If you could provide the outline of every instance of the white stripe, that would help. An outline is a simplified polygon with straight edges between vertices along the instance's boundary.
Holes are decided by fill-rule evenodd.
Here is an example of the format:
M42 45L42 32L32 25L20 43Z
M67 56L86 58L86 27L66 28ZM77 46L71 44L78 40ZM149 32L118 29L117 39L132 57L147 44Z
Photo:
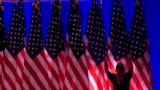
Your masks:
M85 56L83 55L82 54L81 59L82 61L84 66L87 68L87 60Z
M61 62L65 60L62 60L60 56L57 57L58 61L59 69L63 75L62 79L63 77L64 79L65 73L64 63L63 65L64 62ZM63 82L64 82L61 78L60 76L60 89L63 90ZM62 54L64 56L63 52L59 53ZM59 74L60 74L60 73L59 72Z
M142 68L142 70L147 79L148 83L150 80L150 79L149 75L147 71L148 71L145 66L145 64ZM137 60L140 64L142 61L141 57L140 59Z
M110 84L109 86L109 90L113 90Z
M17 56L18 58L18 60L21 64L23 68L24 66L24 60L25 56L24 58L20 52ZM21 67L17 67L17 70L16 68L18 76L21 77L22 80L22 72L20 68Z
M114 69L111 70L111 66L109 64L109 69L108 67L109 71L113 71L111 72L115 71L115 68L117 64L110 50L108 52L108 56L110 61L112 64Z
M24 73L28 78L28 79L32 85L35 89L40 90L40 88L35 80L32 76L32 75L28 70L27 68L24 69ZM30 66L31 64L30 65L31 61L33 64L34 62L29 60L29 63L27 59L26 62L26 64L27 62ZM26 90L27 90L27 89L26 88Z
M133 64L135 68L134 67L134 72L136 76L137 77L139 82L141 85L143 89L143 90L147 90L147 88L143 80L142 79L139 71L135 65L136 64Z
M52 82L56 89L57 90L59 89L59 83L56 81L54 76L51 76L50 78Z
M35 63L28 55L27 53L26 56L26 60L32 69L36 74L41 82L43 82L44 78L39 69ZM41 59L41 61L42 61L42 60ZM31 75L31 74L30 73L30 75Z
M67 69L69 73L72 78L72 80L74 83L78 88L78 90L83 90L83 88L81 86L79 81L76 77L75 73L73 72L71 67L69 63L67 65Z
M5 79L3 79L3 83L2 83L7 90L12 90L12 89L8 83Z
M21 90L21 87L18 82L17 84L16 82L15 87L16 85L16 90Z
M59 75L58 68L57 66L50 56L48 56L47 59L51 66L52 66L52 70L53 68L56 72L58 76ZM58 85L59 87L59 83L58 83L56 79L55 81L55 78L52 74L50 70L48 70L48 75L52 82L56 88L58 90L59 89ZM54 73L55 73L55 72L54 71Z
M65 77L64 82L65 86L69 89L67 90L73 90L69 82L67 77Z
M39 61L42 67L43 67L46 72L46 75L48 70L48 65L45 61L45 59L40 55L42 54L37 54L39 55L35 58L38 58ZM47 88L49 88L49 84L45 78L47 76L43 76L43 74L40 75L42 75L40 81L41 79L42 84Z
M94 88L94 90L99 90L96 83L94 77L93 79L91 72L90 74L90 70L88 70L88 74L90 83L91 83Z
M81 75L81 76L86 86L88 87L88 79L86 75L81 68L81 65L79 68L80 72L83 72L79 74ZM83 55L80 57L82 62L86 69L87 71L87 64L86 59L84 55ZM78 65L77 63L76 65Z
M4 71L11 79L14 84L16 84L16 80L15 77L6 64L4 62L4 68L5 70ZM4 77L4 79L5 79L5 78ZM6 87L7 87L7 86L6 85Z
M18 66L17 67L17 62L16 64L15 60L10 54L6 48L5 50L5 54L7 58L14 68L15 68L16 72L21 79L22 79L22 73ZM17 90L20 90L21 88L21 87L17 81L16 82L16 78L14 82L14 83ZM24 60L19 52L18 57L19 61L22 61L23 63ZM11 76L9 73L7 74L10 76ZM21 76L20 74L21 72ZM9 68L8 67L8 69L9 69ZM11 73L11 72L10 71L10 73ZM12 73L12 75L13 75L13 74ZM15 76L15 75L14 74L14 76ZM12 78L11 77L11 79L12 79Z
M97 78L99 79L100 83L102 86L103 87L104 82L102 81L104 81L103 78L103 76L99 73L101 73L97 67L97 66L94 61L95 60L89 60L89 63L93 65L91 65L92 67L93 70L94 68Z
M10 77L14 84L16 84L17 83L15 77L15 76L10 69L11 68L7 68L10 67L6 64L5 63L6 62L3 62L4 64L4 70L9 77ZM8 60L12 65L14 68L15 70L16 68L15 63L16 65L15 61L8 51L9 50L5 49L5 55Z
M96 75L98 78L103 88L105 87L103 87L104 83L105 80L104 80L102 75L100 71L98 70L97 66L94 61L95 60L91 59L93 57L90 57L90 60L88 60L91 65L94 70L95 68ZM100 63L104 65L104 61L103 63ZM88 52L88 50L86 51ZM89 55L90 54L88 54L88 55ZM87 57L88 57L88 56L87 55Z
M84 82L87 80L87 76L86 76L78 62L78 60L76 60L75 56L73 54L71 49L69 47L69 55L71 58L72 63L73 63L75 68L76 68L79 73L78 73L81 77L83 80L83 81L87 87L87 82ZM87 60L83 57L85 56L81 57L83 56L80 57L82 61ZM86 69L88 68L86 67L85 67Z
M20 53L26 51L23 49L23 51L21 49L21 51L17 56L23 68L24 66L24 58L26 57L23 57L22 53Z
M57 64L55 63L53 59L49 56L48 55L47 60L52 67L52 70L53 68L55 72L59 75L59 72Z
M35 72L39 79L46 88L48 87L48 84L46 80L41 72L38 67L35 63L36 62L32 62L31 64L30 62L30 65L33 71ZM39 53L36 57L39 63L40 62L42 65L42 61L43 63L44 64L46 63L44 62L43 61L45 60L42 58L40 54ZM26 61L34 61L32 60L31 59L28 55L27 53L28 58L27 56L28 60ZM47 64L46 67L47 69Z
M136 83L133 78L131 78L131 82L130 80L132 87L135 89L133 90L138 90L138 88L136 84Z
M15 69L16 69L15 60L10 54L6 48L4 53L6 57Z
M25 48L23 48L20 52L20 54L19 52L17 56L18 60L22 66L23 69L24 67L24 58L26 57L23 57L21 52L25 51ZM22 81L23 79L22 71L23 72L22 70L21 72L21 68L17 66L16 70L17 72L18 77L19 76ZM15 88L18 90L21 90L21 85L19 85ZM18 82L17 84L19 84ZM17 64L18 66L18 63Z
M25 90L29 90L29 87L25 81L23 79L22 85Z
M145 52L144 56L146 61L147 61L147 65L148 64L150 69L152 70L152 67L150 61L150 57L148 52L149 51ZM152 71L147 72L149 73L149 76L152 80ZM151 87L152 89L152 86Z
M65 68L63 62L62 63L63 59L62 61L61 59L58 55L57 59L58 59L59 68L64 75L65 73Z

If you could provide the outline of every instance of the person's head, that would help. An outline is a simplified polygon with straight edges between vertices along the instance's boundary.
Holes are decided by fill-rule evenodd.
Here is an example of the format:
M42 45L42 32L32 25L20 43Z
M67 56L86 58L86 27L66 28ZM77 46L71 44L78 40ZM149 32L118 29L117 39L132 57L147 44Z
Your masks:
M117 76L118 75L120 75L124 74L125 70L125 69L122 63L118 63L116 67Z

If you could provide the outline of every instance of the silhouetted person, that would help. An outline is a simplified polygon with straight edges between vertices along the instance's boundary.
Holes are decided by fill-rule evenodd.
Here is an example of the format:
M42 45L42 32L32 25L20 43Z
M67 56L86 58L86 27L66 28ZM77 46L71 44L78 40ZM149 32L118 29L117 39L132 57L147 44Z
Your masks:
M131 69L127 72L125 74L125 69L123 65L124 64L118 63L116 66L116 74L112 73L109 71L108 70L108 66L106 62L105 65L106 72L108 76L108 77L112 83L113 87L113 90L129 90L130 84L130 80L132 76L133 69L132 62L131 63Z

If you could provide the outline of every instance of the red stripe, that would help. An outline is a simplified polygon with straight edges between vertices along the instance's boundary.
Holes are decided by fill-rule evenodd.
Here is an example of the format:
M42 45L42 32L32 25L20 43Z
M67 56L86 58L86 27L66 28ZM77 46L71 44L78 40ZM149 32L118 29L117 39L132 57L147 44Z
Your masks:
M75 84L72 80L72 78L69 73L71 72L67 70L66 69L66 74L65 75L68 81L67 85L68 84L70 84L72 89L74 90L78 90L76 86L75 85ZM69 89L66 85L65 83L64 88L64 90L68 90Z
M49 70L48 69L48 66L46 66L47 69L43 68L43 67L40 62L42 60L38 60L36 57L34 60L34 62L38 68L40 72L44 77L46 80L46 81L49 81L48 72L45 70ZM46 82L48 83L50 82Z
M54 70L54 66L53 68L51 64L49 64L49 70L52 74L53 75L57 82L59 82L59 73L58 73ZM58 65L58 60L57 60L52 61ZM57 68L58 68L58 67L57 66ZM59 71L59 70L58 69L58 71Z
M9 85L10 85L11 89L16 90L16 88L14 84L15 84L12 80L8 75L8 74L4 72L4 78ZM3 88L5 88L7 89L6 90L8 89L6 88L8 87L5 87L5 84Z
M103 87L101 84L100 80L98 78L97 74L96 74L94 66L91 65L93 64L89 63L94 61L91 59L90 60L92 61L89 61L88 66L88 68L90 72L96 83L99 90L103 90L102 86ZM98 67L97 70L99 69Z
M65 59L66 59L64 54L63 53L65 52L62 51L58 56L60 61L59 62L59 77L62 84L61 86L60 84L60 89L63 90L64 83L65 75L66 62ZM60 62L62 62L62 67L60 66ZM62 69L64 70L61 70Z
M151 86L150 85L150 83L148 82L146 77L144 73L143 72L143 68L144 68L146 67L142 67L137 60L134 61L136 68L137 66L138 71L136 72L140 74L142 79L147 87Z
M35 90L34 86L31 84L29 79L26 75L26 74L23 73L23 78L24 82L23 80L24 83L25 81L28 86L30 90ZM21 87L25 89L21 89L24 90L28 90L24 88L26 87L25 86ZM27 67L27 62L26 65Z
M22 61L18 59L18 56L17 57L15 58L16 60L16 62L20 70L23 71L24 65L25 64L20 62ZM19 53L19 54L17 55L21 54L23 59L24 59L26 54L25 50L23 48ZM24 61L25 60L23 60L23 61Z
M107 80L105 79L106 77L106 73L104 67L104 60L102 63L98 65L98 67L102 76L103 80L103 86L105 89L107 85L105 84L107 84Z
M136 73L134 72L132 75L133 80L135 81L135 85L137 86L139 90L143 90L142 86L141 86L140 82L137 77Z
M9 57L5 55L4 56L4 61L5 65L4 69L4 75L7 75L6 71L5 73L6 68L5 68L6 66L9 70L10 68L11 73L15 76L12 77L15 77L16 80L12 82L14 83L11 84L12 81L10 80L14 80L10 77L9 79L9 74L7 78L6 76L5 78L8 83L10 82L11 86L13 89L17 87L15 87L16 81L17 80L21 79L19 78L21 77L17 76L16 70L14 66L12 65L15 63L11 63L8 59ZM7 57L8 57L8 58L7 59ZM14 62L14 61L13 60L13 62Z
M45 59L46 57L45 50L44 50L40 52L40 54L43 58L43 60L44 60L47 65L48 63L47 59Z
M72 63L76 62L71 60L73 59L69 56L68 58L70 66L71 66L73 73L77 76L73 76L76 78L77 78L81 85L83 89L86 89L84 90L88 89L86 85L84 83L83 79L81 78L84 78L80 76L79 71L78 72L76 68L78 67L74 66L74 64ZM81 60L77 60L80 66L81 66L82 63ZM83 71L86 70L88 69L83 69ZM72 77L72 78L73 78L74 77ZM78 87L77 86L77 88L78 88Z
M52 65L51 65L52 63L49 63L48 67L49 67L49 70L53 76L53 77L58 83L59 84L59 70L58 70L58 73L54 70L54 67L52 67ZM52 85L51 85L51 88L53 90L57 89L55 86L57 85L55 83L52 83L52 81L50 81L50 82ZM56 65L58 65L58 60L53 60L54 63L56 63ZM52 80L52 78L50 78ZM59 68L57 67L57 68ZM58 89L59 89L59 88Z
M15 57L15 60L17 64L17 66L20 70L20 72L18 70L17 73L20 73L22 74L20 75L17 74L17 76L20 78L17 78L17 81L20 87L22 88L21 85L22 87L22 82L23 76L22 75L23 69L23 65L21 65L25 63L21 63L20 59L17 57L19 56ZM21 58L21 60L23 59L25 58ZM19 54L21 54L20 52Z
M33 70L31 66L29 66L33 64L29 63L28 62L26 59L27 62L25 63L26 67L27 70L28 68L28 70L35 80L36 82L42 90L46 90L45 86L43 85L41 81L38 77L38 75L39 73ZM35 60L34 59L34 61L35 61ZM34 86L34 85L33 84L33 86ZM36 87L35 86L35 88L36 88Z
M151 70L151 66L150 61L148 61L146 60L150 58L149 57L145 57L144 55L141 57L144 63L145 67L146 68L149 75L150 75L150 80L151 78L150 82L152 82L152 80L151 73L152 75ZM147 54L148 56L148 52L146 52Z

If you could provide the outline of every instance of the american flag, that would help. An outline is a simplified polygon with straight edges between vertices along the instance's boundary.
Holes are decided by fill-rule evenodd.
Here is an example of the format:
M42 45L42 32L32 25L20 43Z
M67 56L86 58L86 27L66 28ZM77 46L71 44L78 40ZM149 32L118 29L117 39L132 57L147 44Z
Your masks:
M66 68L64 90L88 90L88 80L87 63L86 59L84 55L85 50L84 49L84 45L82 36L81 27L80 9L79 4L76 0L71 0L70 8L69 27L69 39L68 44L69 42L68 54L66 64Z
M10 30L6 43L6 47L4 53L4 63L3 61L4 71L3 90L11 90L9 89L21 90L22 88L22 78L23 64L25 55L24 42L25 29L24 28L24 19L23 14L22 1L21 3L19 11L16 10L16 3L14 2L13 6L13 10L11 26Z
M89 89L92 90L103 90L107 88L106 85L107 75L106 77L104 66L104 62L105 56L107 53L106 40L104 26L102 16L102 8L99 8L96 2L96 0L93 0L89 15L88 23L87 28L86 34L86 38L84 38L86 42L85 43L87 47L86 50L86 57L88 61L88 69L89 85Z
M19 33L17 37L18 38L17 41L18 48L17 48L19 52L19 55L18 53L16 60L15 58L17 65L17 70L16 68L17 72L17 75L21 78L18 80L18 84L21 86L21 90L23 90L22 86L23 76L24 63L24 59L26 54L25 43L25 26L24 15L23 0L20 0L20 6L18 12L18 26L19 30L18 28Z
M2 70L3 66L2 68L3 58L3 54L4 46L5 32L4 22L3 13L3 7L4 6L0 5L0 90L2 89L2 82L3 72L3 68Z
M64 43L64 39L63 35L64 36L62 28L61 18L60 13L60 6L61 8L59 1L55 1L52 5L52 15L51 19L48 33L45 47L47 52L46 57L48 62L49 62L48 66L49 72L48 71L49 78L51 82L50 81L51 90L63 90L64 77L65 73L65 60L66 56L64 50L65 50Z
M109 41L108 46L109 46L108 57L108 67L109 71L113 72L111 73L116 73L115 70L116 65L120 62L123 63L126 70L127 72L130 67L129 50L128 46L129 48L129 43L128 36L126 32L125 23L125 19L124 14L122 8L123 10L123 6L119 4L118 0L114 0L114 2L112 14L111 20L110 33ZM112 90L112 85L110 81L109 84L109 90Z
M134 89L132 90L150 90L154 89L152 87L152 79L151 70L150 59L148 51L147 34L145 22L145 18L144 17L142 5L140 1L137 1L137 5L136 6L134 15L133 20L131 26L130 37L131 45L130 49L131 47L130 54L131 52L131 57L134 63L134 67L135 67L134 69L133 78L132 78L135 82Z
M30 31L29 37L28 44L26 48L26 57L24 63L24 69L23 80L24 78L23 84L23 88L26 90L49 90L49 80L47 70L48 72L48 63L46 59L45 58L45 50L43 46L42 35L41 17L40 8L39 4L34 3L32 7L32 19Z

